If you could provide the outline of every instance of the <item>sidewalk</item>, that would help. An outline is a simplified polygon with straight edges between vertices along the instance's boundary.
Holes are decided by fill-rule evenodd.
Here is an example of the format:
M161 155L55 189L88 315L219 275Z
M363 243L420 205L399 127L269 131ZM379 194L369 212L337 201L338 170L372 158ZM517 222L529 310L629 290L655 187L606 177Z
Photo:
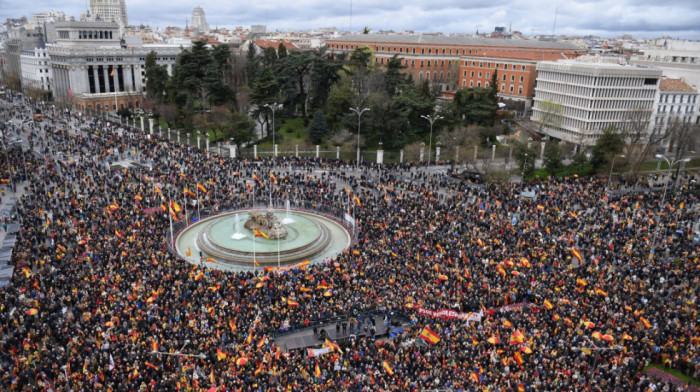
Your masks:
M17 236L20 229L20 222L21 217L17 214L16 207L21 197L26 194L27 189L29 182L25 181L17 185L17 192L12 192L9 185L5 186L5 195L0 206L0 219L8 218L8 225L7 230L0 230L0 287L8 284L13 275L14 270L14 266L9 265ZM12 215L16 215L16 219L12 220Z

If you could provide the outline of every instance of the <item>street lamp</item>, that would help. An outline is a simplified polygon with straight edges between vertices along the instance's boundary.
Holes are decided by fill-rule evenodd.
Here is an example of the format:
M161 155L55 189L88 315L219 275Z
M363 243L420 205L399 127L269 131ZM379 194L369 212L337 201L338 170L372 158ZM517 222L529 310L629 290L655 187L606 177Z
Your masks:
M351 111L355 112L358 116L358 134L357 155L357 164L359 167L360 161L360 143L361 121L361 117L363 113L370 110L370 108L364 108L360 109L359 107L355 108L350 108Z
M273 119L272 125L273 141L273 146L272 144L273 152L273 156L275 157L277 156L277 152L275 146L275 112L277 108L282 106L282 104L279 104L275 102L276 103L262 105L264 106L263 107L270 109L272 113Z
M668 171L667 177L664 186L664 192L662 198L661 205L662 211L665 207L665 200L667 192L668 186L668 182L671 176L671 172L674 165L681 162L689 162L691 159L688 157L677 159L673 159L669 160L666 156L660 154L656 154L654 158L665 160L669 166L667 171ZM654 233L654 237L651 250L652 254L655 252L655 247L658 234L658 229L659 225L657 225Z
M430 122L430 127L429 145L428 156L428 166L430 165L431 159L432 140L433 126L434 122L440 119L443 119L443 117L438 115L421 115L421 118L423 118Z
M606 191L609 187L609 185L611 181L611 178L615 161L615 158L619 156L620 157L624 159L627 156L623 155L617 155L613 157L610 170L610 171L606 184Z

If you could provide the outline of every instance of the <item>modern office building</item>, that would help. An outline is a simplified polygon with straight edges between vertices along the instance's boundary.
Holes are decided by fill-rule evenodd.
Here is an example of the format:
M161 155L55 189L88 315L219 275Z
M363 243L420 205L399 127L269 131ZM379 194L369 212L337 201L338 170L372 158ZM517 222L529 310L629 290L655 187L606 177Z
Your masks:
M499 96L502 100L523 102L525 109L531 106L536 76L536 63L540 61L576 58L586 52L582 49L566 42L560 42L429 35L407 35L355 34L326 40L329 50L335 53L349 53L360 47L369 47L373 52L375 60L379 65L386 64L394 55L398 55L405 70L417 81L429 80L443 91L448 91L471 87L486 87L490 85L493 72L498 72L499 88Z
M204 11L202 7L198 6L193 9L191 17L191 23L190 27L197 30L201 34L205 35L209 34L209 26L206 20L206 16Z
M538 75L535 90L532 120L542 126L541 132L550 137L582 146L592 146L605 128L613 126L622 129L628 129L634 121L652 123L654 107L661 77L661 69L627 64L616 58L587 57L574 60L539 62L537 66Z
M157 53L157 64L166 66L170 74L181 51L182 46L128 44L119 35L119 26L113 22L57 22L55 26L57 39L56 44L48 48L53 79L54 98L65 100L74 108L81 111L113 111L123 108L141 108L143 104L143 92L145 88L145 58L152 50Z
M106 22L116 22L122 29L128 25L128 19L126 7L126 0L90 0L90 7L92 20Z

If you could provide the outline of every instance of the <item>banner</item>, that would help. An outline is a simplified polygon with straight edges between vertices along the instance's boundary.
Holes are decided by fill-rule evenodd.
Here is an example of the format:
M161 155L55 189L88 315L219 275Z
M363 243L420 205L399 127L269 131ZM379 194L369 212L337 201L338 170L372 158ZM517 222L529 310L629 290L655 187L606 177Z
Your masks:
M448 309L444 309L436 311L431 310L420 307L416 308L416 309L420 315L423 315L435 318L450 319L457 319L465 321L469 321L480 322L483 316L483 311L476 313L469 312L467 313L462 313L452 310Z
M315 357L324 355L330 352L330 348L329 347L325 347L320 349L316 349L308 348L307 351L308 357Z
M346 222L353 227L355 227L355 219L347 213L345 213L344 216L344 218Z

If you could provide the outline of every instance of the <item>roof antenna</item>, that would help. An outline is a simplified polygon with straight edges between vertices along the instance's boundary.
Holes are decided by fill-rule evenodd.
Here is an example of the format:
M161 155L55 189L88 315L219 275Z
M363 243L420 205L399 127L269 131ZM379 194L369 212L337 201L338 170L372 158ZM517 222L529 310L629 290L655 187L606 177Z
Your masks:
M556 34L555 33L556 22L558 10L558 6L555 6L555 11L553 27L552 31L552 35Z

